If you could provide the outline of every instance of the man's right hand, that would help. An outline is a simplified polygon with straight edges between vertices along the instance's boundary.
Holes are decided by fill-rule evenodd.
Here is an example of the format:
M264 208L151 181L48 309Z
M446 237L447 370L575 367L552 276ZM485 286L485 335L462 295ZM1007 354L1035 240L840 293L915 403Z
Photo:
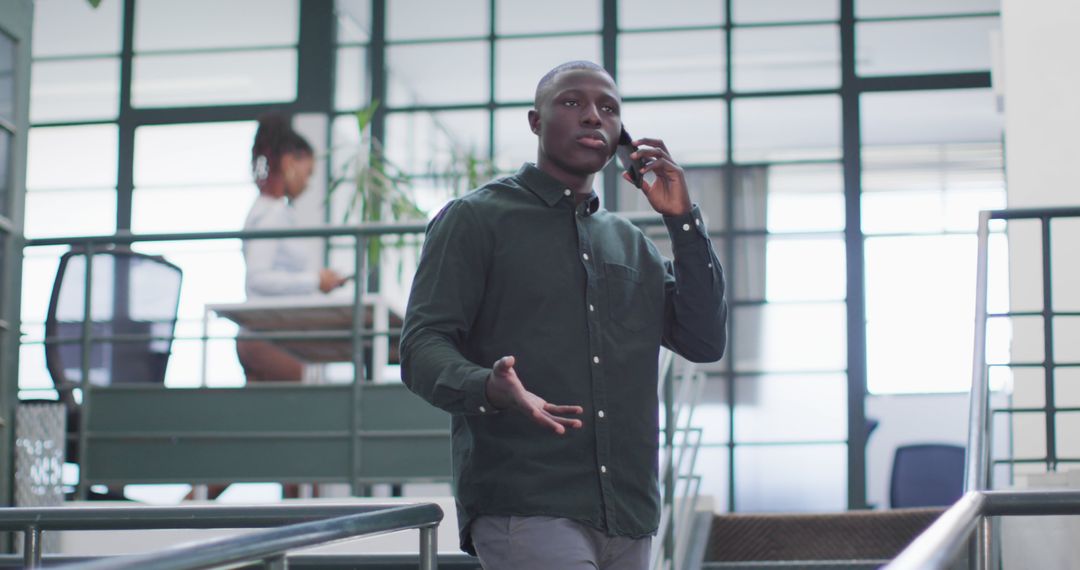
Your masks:
M583 413L583 407L574 405L560 405L552 404L525 389L514 368L515 360L514 356L506 356L496 361L486 383L486 397L491 404L500 409L513 409L525 415L537 424L553 430L556 434L563 435L567 427L582 428L582 420L562 417L566 415L579 415Z

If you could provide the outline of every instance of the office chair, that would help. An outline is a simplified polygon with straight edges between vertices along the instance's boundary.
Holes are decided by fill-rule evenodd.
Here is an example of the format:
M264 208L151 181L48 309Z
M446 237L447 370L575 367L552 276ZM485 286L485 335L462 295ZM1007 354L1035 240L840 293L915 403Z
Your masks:
M145 255L123 247L95 248L92 257L90 330L92 343L89 352L88 378L83 378L83 329L87 255L85 249L72 249L61 256L45 322L45 349L46 365L59 396L67 408L68 428L67 461L77 463L80 454L77 448L80 406L73 393L87 381L96 387L124 383L163 384L177 318L182 272L180 268L158 256ZM158 338L133 340L108 338L123 335L151 335Z
M890 504L892 508L951 506L963 495L963 485L965 450L962 446L942 444L919 444L898 447L894 455L890 489Z

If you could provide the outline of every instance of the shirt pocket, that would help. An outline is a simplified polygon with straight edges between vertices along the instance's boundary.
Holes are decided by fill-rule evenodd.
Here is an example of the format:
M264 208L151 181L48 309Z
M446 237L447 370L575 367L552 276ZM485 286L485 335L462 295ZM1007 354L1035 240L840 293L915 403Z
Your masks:
M608 311L610 320L632 331L640 331L653 322L654 305L653 300L646 290L640 271L633 268L619 264L604 262L604 270L607 295Z

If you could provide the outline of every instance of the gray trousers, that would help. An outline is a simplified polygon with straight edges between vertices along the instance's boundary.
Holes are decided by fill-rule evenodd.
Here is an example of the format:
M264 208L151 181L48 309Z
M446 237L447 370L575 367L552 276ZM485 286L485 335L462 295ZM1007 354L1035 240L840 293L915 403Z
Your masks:
M637 538L613 537L586 525L569 519L544 516L481 516L471 524L472 540L484 570L545 570L554 569L577 570L648 570L652 537Z

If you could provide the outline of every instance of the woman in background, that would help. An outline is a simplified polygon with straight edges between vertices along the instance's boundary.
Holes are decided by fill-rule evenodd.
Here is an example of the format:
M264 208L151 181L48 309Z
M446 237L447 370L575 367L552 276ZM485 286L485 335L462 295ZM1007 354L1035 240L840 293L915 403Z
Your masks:
M244 224L244 230L287 229L297 227L296 213L291 203L305 191L314 167L314 155L311 145L293 129L287 116L275 113L260 117L252 152L252 168L259 195L252 206ZM273 296L314 294L319 291L326 293L342 285L347 280L331 269L319 268L311 263L310 250L304 247L303 240L294 239L244 240L243 251L246 267L245 287L248 300ZM302 362L270 343L262 340L237 340L237 354L248 382L271 381L299 381L302 376Z

